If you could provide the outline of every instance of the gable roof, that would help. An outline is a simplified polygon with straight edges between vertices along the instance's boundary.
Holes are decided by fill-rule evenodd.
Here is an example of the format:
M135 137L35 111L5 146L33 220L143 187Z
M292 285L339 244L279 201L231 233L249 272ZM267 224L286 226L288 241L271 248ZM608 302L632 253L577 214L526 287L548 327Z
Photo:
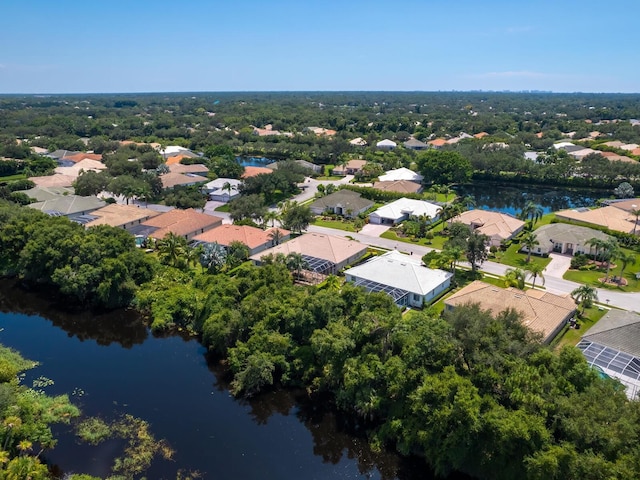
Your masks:
M258 260L264 256L281 253L285 255L292 253L298 253L312 257L327 260L335 265L340 264L348 259L362 255L366 252L368 245L356 241L335 236L317 233L307 233L296 238L283 243L251 257L254 260Z
M450 220L453 222L460 222L470 226L474 226L477 231L490 237L497 236L504 239L511 237L515 232L524 227L525 222L505 213L489 211L480 209L473 209L463 213Z
M62 156L62 159L66 161L71 161L75 163L88 159L88 160L101 161L102 159L102 154L85 153L81 152L75 154Z
M207 230L221 224L223 219L219 217L197 212L193 209L175 209L163 213L143 222L143 225L158 228L150 236L158 239L162 239L170 232L180 236L185 236L203 229Z
M619 310L611 309L594 325L584 334L582 338L632 355L640 357L640 316L638 313Z
M228 224L224 224L194 237L194 240L209 243L217 243L224 246L229 246L232 242L237 241L241 242L246 245L252 250L266 244L271 243L271 239L270 235L273 230L279 230L284 238L290 235L290 231L283 229L274 228L266 230L251 226L247 226Z
M310 204L310 208L314 210L324 210L338 206L342 207L344 211L351 210L355 213L365 210L374 205L373 201L361 197L360 193L355 192L347 189L342 189L320 198Z
M389 191L401 193L419 193L422 188L420 184L412 181L406 180L396 180L392 181L379 181L374 183L373 188L385 191Z
M426 295L452 277L451 273L436 269L431 269L423 266L420 260L396 251L390 251L382 255L374 257L362 264L351 268L347 271L348 275L371 281L421 295Z
M405 167L388 171L384 174L379 177L379 181L384 181L407 180L416 182L420 182L423 180L423 176Z
M132 222L143 221L160 214L160 212L132 205L110 204L96 210L92 212L92 216L99 217L85 224L86 227L101 225L109 225L115 227L120 227Z
M534 233L538 241L540 246L546 247L553 243L569 243L585 245L585 242L592 238L597 238L601 240L607 240L612 237L598 230L595 230L587 227L561 223L556 223L540 226Z
M555 332L563 322L575 312L576 304L569 295L561 296L540 290L529 290L523 291L512 287L504 289L476 280L460 290L445 300L445 304L451 306L458 306L466 304L479 304L482 309L488 310L495 315L509 308L514 309L522 313L523 324L533 331L542 333L544 341L550 340L550 336Z
M426 215L432 218L437 217L441 206L425 201L405 198L401 198L379 208L373 213L382 218L398 219L406 215L416 215L414 216Z

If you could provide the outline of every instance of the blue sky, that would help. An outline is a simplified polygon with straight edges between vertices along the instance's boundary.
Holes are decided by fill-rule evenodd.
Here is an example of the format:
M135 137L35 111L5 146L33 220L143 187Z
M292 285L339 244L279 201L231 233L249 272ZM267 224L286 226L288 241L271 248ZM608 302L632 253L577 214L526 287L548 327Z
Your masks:
M83 0L3 0L0 5L0 93L55 93L196 91L383 90L548 90L560 92L640 92L640 55L638 51L637 21L640 11L639 0L508 0L399 0L393 1L329 0L315 1L193 0L173 1L123 0L103 1Z

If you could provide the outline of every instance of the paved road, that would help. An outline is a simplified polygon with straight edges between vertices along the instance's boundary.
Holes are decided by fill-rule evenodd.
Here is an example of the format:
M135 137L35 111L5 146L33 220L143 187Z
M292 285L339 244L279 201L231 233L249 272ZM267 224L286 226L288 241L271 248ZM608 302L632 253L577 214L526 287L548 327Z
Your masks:
M433 249L428 247L367 235L311 225L307 229L308 231L353 238L369 245L387 249L396 249L402 252L418 256L419 258ZM626 293L603 289L598 289L598 298L601 303L629 310L640 311L640 293ZM545 277L545 287L547 291L559 294L569 293L581 285L580 284L549 275ZM481 271L487 273L499 276L504 275L509 266L488 261L482 264ZM538 278L538 284L542 282Z

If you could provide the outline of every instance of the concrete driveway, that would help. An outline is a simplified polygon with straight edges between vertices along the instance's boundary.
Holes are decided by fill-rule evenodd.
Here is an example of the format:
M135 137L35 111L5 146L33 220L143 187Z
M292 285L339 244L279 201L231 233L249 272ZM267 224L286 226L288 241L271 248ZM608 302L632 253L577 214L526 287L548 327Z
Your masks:
M551 253L550 255L551 261L545 269L543 273L546 276L557 278L562 278L565 272L569 269L572 257L570 256Z
M390 227L387 225L367 224L361 229L360 233L364 235L375 237L379 237L383 233L387 231Z

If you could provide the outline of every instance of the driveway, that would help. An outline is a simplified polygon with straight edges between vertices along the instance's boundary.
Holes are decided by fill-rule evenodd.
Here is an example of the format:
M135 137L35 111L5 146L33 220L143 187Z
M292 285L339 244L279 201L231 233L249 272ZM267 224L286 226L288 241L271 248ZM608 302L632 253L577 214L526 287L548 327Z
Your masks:
M390 227L387 225L370 224L366 224L360 231L361 234L373 237L379 237L383 233L387 231Z
M556 278L562 278L565 272L569 269L572 257L570 256L551 253L550 255L551 261L544 270L543 275Z

